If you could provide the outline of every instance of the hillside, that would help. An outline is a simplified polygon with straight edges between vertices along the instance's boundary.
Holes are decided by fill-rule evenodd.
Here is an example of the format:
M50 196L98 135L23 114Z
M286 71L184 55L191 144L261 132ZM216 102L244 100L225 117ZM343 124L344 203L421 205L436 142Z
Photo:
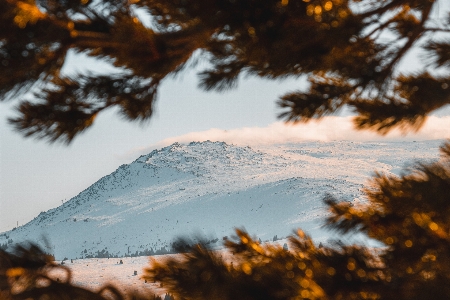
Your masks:
M57 259L148 254L170 250L172 240L177 236L198 233L204 234L218 246L225 236L233 234L233 227L244 227L263 241L291 234L292 230L300 227L321 241L333 238L333 234L321 228L323 218L326 213L321 200L326 192L346 201L363 201L360 190L375 170L382 172L398 174L405 165L419 159L436 159L441 141L391 143L323 142L310 142L262 147L255 149L208 141L204 142L193 142L187 145L175 144L142 156L129 164L123 165L59 207L43 212L30 222L13 230L0 234L0 245L9 245L28 240L37 241L45 246L44 237L48 240L47 251L55 254Z

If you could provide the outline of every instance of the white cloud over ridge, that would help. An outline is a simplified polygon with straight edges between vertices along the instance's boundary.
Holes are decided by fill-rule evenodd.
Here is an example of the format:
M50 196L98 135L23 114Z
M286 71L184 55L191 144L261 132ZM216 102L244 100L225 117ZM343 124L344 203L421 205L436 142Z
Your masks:
M435 116L430 116L422 128L417 132L409 132L407 135L396 129L384 136L368 130L356 130L352 121L354 117L340 117L331 116L323 118L319 121L314 120L307 123L293 124L288 124L281 122L276 122L271 124L266 127L248 127L226 130L213 128L208 130L190 133L165 139L155 144L131 151L126 155L148 154L151 150L167 146L176 142L183 143L188 143L194 141L222 141L231 144L243 146L252 146L289 143L294 143L308 141L330 141L337 140L360 141L416 141L446 139L450 139L450 116L439 117Z

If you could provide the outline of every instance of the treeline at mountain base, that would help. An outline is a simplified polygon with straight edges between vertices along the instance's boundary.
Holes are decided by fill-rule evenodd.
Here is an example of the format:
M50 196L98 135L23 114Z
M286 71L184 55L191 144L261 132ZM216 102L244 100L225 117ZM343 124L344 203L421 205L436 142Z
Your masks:
M170 257L161 262L153 261L145 270L143 279L159 283L167 294L161 297L169 299L278 299L450 299L450 192L450 142L441 147L442 156L438 161L431 163L417 163L400 177L377 174L365 191L367 201L354 205L345 201L340 201L327 194L324 199L330 211L325 226L338 233L357 233L377 241L380 247L368 247L360 245L347 245L339 241L323 246L316 245L312 239L300 230L289 239L289 250L274 244L262 244L242 230L236 230L237 235L232 239L226 240L224 251L211 251L206 243L193 244L189 239L181 238L176 243L179 255ZM73 285L69 269L54 263L53 258L32 244L28 247L19 246L12 252L0 251L0 299L11 300L40 299L161 299L151 291L124 294L119 287L107 286L96 292ZM50 275L56 269L63 269L67 275L63 278L55 278Z

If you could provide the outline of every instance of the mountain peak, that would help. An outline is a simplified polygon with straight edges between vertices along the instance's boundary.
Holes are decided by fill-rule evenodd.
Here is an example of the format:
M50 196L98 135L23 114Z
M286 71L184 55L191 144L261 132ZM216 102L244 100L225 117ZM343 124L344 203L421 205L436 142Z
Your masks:
M152 152L137 159L134 163L144 163L157 168L170 168L185 172L193 172L198 175L208 173L221 167L243 163L251 165L260 160L262 155L260 152L254 150L249 147L241 147L228 144L224 142L217 142L206 141L202 142L193 142L186 144L175 143L158 150L153 150Z

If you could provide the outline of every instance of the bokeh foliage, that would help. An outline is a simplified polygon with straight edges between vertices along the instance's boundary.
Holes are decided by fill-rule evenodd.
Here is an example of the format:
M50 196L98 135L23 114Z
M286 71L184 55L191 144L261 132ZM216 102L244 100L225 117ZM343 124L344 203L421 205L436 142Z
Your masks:
M246 0L102 0L98 1L32 0L5 0L0 3L0 99L17 99L19 115L10 120L14 127L26 135L56 141L70 142L76 135L92 125L97 114L110 107L118 107L121 115L129 120L145 120L151 117L159 85L163 79L193 65L187 63L194 55L209 62L209 68L199 72L200 86L205 89L222 91L236 86L239 76L244 74L272 79L306 76L310 84L307 89L290 92L277 100L282 110L280 118L291 122L305 121L334 113L345 105L357 112L356 126L384 133L395 126L405 130L418 129L431 112L449 103L449 76L447 70L450 64L450 13L443 19L433 18L433 13L440 10L439 1L419 0L270 0L266 1ZM69 76L61 72L69 52L83 53L117 67L117 72L107 75L86 72ZM404 73L398 66L412 50L419 48L426 61L415 73ZM152 26L144 27L142 17L146 13L151 16ZM430 69L443 71L430 73Z
M29 136L69 142L79 133L92 125L97 114L110 107L119 107L122 115L131 120L144 120L151 117L159 83L168 76L181 71L195 52L209 61L211 68L199 73L202 88L221 91L234 87L241 74L277 79L292 76L307 76L310 84L307 90L291 92L281 97L277 103L286 110L279 116L288 121L306 121L333 113L346 105L358 113L355 120L357 127L385 133L395 127L405 130L417 130L432 111L449 104L450 14L441 20L433 20L432 15L440 2L431 0L284 0L278 1L226 0L106 1L6 0L0 2L0 98L19 101L18 116L11 120L16 129ZM325 202L331 210L326 225L338 233L359 233L378 241L381 247L373 248L337 243L319 247L301 231L291 238L289 251L277 246L261 244L239 229L235 240L225 243L230 255L211 251L204 245L181 240L177 243L185 253L178 259L169 258L163 263L152 262L145 275L148 280L157 280L178 299L450 299L450 142L441 148L442 158L434 163L419 163L399 177L377 174L365 191L368 201L355 206L326 195ZM61 283L48 275L51 268L59 268L39 248L18 248L16 253L0 252L0 298L9 299L121 299L120 291L111 287L99 294L73 286L68 275ZM86 54L112 64L119 71L108 75L86 73L69 77L60 72L69 50ZM399 65L412 50L420 47L427 64L414 73L403 73ZM136 10L146 10L152 17L153 27L145 27ZM34 98L26 100L25 95L34 92Z

